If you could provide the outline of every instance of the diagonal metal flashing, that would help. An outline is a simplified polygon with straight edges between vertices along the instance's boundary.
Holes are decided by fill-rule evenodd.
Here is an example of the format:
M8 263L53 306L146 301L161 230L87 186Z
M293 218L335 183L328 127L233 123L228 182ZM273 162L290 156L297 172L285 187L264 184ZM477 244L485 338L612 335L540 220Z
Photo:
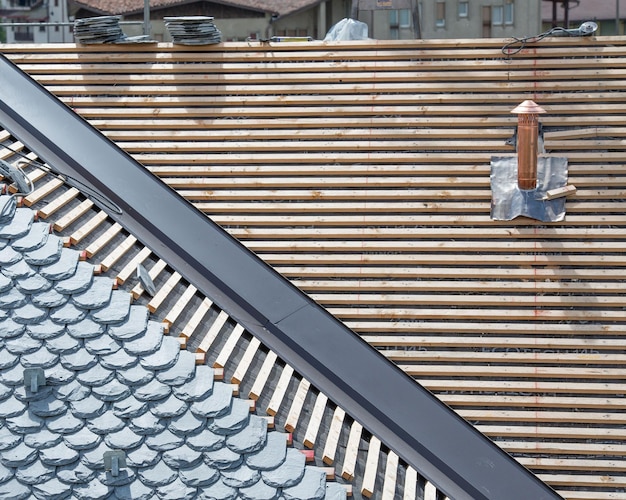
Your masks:
M317 387L450 498L457 500L537 500L560 499L559 495L449 408L274 270L57 99L5 57L0 54L0 124L59 172L74 177L111 200L122 212L109 214L201 291L208 296Z

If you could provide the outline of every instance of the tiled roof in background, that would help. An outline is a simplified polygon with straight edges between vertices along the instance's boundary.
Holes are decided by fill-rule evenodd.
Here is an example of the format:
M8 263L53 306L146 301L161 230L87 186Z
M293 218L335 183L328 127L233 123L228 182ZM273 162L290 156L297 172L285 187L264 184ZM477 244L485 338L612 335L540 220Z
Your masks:
M277 13L282 16L296 12L306 7L312 7L321 0L278 0L270 2L259 0L228 0L224 1L212 2L219 4L268 13ZM110 1L98 0L81 0L75 4L90 9L100 13L107 14L119 15L143 11L144 5L143 0L114 0ZM150 8L155 9L174 6L189 3L178 0L150 0Z
M305 455L293 448L287 448L288 434L268 430L268 420L251 413L250 401L232 397L232 385L215 380L212 367L196 364L196 355L181 349L179 339L163 335L163 324L152 320L147 306L131 304L131 293L113 288L113 279L94 275L94 266L81 260L81 252L63 246L63 239L50 232L50 224L36 220L33 209L16 206L16 197L3 194L0 198L0 467L0 497L25 498L140 498L207 498L284 499L344 498L347 492L340 484L326 482L326 471L305 464ZM119 472L104 469L112 451L123 450ZM32 383L32 370L43 370L45 384Z

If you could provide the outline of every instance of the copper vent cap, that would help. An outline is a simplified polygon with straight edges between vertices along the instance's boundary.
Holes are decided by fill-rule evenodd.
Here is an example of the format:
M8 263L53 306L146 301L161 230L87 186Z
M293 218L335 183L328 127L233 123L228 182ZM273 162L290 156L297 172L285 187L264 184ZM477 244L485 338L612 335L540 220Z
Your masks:
M511 109L511 113L518 114L536 114L545 113L547 112L532 100L525 100L512 110Z

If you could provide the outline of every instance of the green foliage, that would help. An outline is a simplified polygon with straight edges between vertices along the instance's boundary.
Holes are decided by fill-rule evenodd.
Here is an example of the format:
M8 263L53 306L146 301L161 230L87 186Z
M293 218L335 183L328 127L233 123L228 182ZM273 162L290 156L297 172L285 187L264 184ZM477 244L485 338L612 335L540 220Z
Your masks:
M0 26L0 43L6 43L6 31L4 26Z

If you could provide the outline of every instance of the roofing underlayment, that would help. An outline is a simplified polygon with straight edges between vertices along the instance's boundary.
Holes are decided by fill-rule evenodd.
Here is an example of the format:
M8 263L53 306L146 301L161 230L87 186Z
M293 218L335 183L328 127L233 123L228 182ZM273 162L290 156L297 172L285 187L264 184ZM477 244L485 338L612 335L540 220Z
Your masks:
M227 44L198 48L159 45L78 47L72 45L2 46L0 50L33 77L317 301L567 499L616 499L624 495L624 313L623 306L624 226L624 69L626 39L619 37L581 39L546 39L508 58L500 50L506 40L430 41L374 41L332 44ZM529 98L548 111L542 116L546 153L568 158L569 181L578 191L567 199L567 214L563 222L541 223L532 220L494 221L490 218L489 166L492 157L515 153L507 141L514 133L516 118L509 110ZM333 437L322 455L348 477L357 477L357 490L391 499L406 472L397 474L393 453L379 467L391 472L372 479L370 465L355 471L353 456L368 456L357 446L363 431L347 421L345 456ZM289 423L305 440L315 418L316 394L295 382L297 417ZM267 364L250 378L250 392L264 392L267 369L278 378L287 370L272 367L273 356L266 356ZM120 254L105 247L95 261ZM225 368L228 376L239 377L235 365Z

